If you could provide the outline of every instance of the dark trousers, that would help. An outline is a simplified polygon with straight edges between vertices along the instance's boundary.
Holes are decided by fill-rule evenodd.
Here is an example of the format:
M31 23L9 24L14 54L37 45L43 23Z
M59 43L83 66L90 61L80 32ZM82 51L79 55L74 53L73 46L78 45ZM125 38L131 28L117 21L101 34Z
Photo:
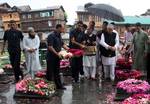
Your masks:
M74 77L74 79L76 83L79 79L79 73L81 72L82 73L83 69L82 57L76 57L72 58L71 62L72 74L73 79ZM81 74L81 75L82 75L82 74Z
M80 67L81 67L80 70L80 75L84 75L83 66L83 56L81 56L80 63L82 63Z
M60 59L58 58L52 58L54 59L50 58L52 59L47 59L47 69L46 76L47 80L52 81L54 81L56 85L56 87L57 89L62 88L62 84L60 78L60 74L59 76L60 72Z
M147 57L147 79L150 83L150 52Z
M8 53L9 51L9 56L10 62L13 68L14 72L15 80L18 81L20 80L19 76L21 76L23 80L23 73L20 68L21 54L21 50L12 50L10 51L9 49Z

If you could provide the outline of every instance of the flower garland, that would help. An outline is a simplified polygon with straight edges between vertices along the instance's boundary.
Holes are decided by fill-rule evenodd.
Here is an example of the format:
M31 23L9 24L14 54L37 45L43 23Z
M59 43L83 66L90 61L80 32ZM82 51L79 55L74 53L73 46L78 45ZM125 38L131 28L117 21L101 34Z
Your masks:
M149 86L148 82L140 80L132 79L127 79L127 80L119 82L118 81L117 88L120 89L121 89L127 92L128 93L147 93L145 92L150 91L150 84Z
M46 81L48 80L38 78L34 79L29 78L27 79L22 80L16 84L16 91L19 92L29 94L35 94L44 96L48 96L55 92L55 86L52 82Z
M136 70L116 70L116 76L118 79L122 79L135 78L136 79L141 77L142 75L142 73L140 71Z
M84 52L83 50L77 49L69 49L68 51L74 55L72 56L78 57L83 56Z
M150 94L134 94L133 96L128 98L124 100L121 104L149 104L150 102Z

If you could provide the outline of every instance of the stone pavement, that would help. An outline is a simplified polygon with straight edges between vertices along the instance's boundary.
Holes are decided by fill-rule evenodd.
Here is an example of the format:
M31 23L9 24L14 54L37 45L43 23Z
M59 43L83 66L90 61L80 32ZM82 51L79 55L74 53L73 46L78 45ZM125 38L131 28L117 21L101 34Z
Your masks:
M32 99L28 99L14 98L13 97L15 90L15 84L10 83L8 84L0 84L0 104L119 104L114 102L113 103L113 99L115 90L111 83L109 82L103 82L100 85L98 81L84 80L77 84L71 82L71 78L69 77L65 77L65 87L68 89L64 91L57 91L54 97L53 97L49 100Z

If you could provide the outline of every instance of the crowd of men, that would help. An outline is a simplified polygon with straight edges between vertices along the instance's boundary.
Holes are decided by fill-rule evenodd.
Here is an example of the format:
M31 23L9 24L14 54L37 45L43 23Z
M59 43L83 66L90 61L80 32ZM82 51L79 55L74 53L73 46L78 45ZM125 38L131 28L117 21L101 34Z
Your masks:
M47 54L46 58L47 64L46 79L50 81L54 81L56 85L57 89L65 89L60 79L59 71L60 65L61 56L59 53L63 47L67 51L70 49L79 49L84 51L84 55L79 57L72 57L70 60L71 64L72 76L74 83L80 83L80 78L84 78L90 80L97 80L98 69L100 65L102 69L103 69L101 73L103 73L105 81L109 79L112 83L115 79L115 69L118 52L120 51L119 46L119 35L115 28L115 23L109 23L106 21L103 22L102 29L96 30L94 21L90 21L88 26L81 21L78 21L73 29L70 30L69 37L69 47L64 43L62 39L61 34L65 32L64 28L61 24L57 24L55 30L51 33L49 35L47 39ZM39 52L40 42L39 38L34 31L34 28L28 28L28 36L23 36L21 31L17 30L15 21L10 21L10 29L5 31L4 36L4 46L2 52L3 54L6 41L8 42L8 50L10 61L14 71L15 83L24 78L22 71L20 70L21 50L20 46L22 42L22 45L28 71L31 75L33 79L35 72L42 69L40 64L39 57ZM136 27L134 31L133 30L128 23L126 26L126 30L124 34L125 40L124 42L125 52L128 58L133 55L133 69L143 70L143 72L147 71L147 80L150 80L150 42L147 32L143 31L140 23L136 23Z

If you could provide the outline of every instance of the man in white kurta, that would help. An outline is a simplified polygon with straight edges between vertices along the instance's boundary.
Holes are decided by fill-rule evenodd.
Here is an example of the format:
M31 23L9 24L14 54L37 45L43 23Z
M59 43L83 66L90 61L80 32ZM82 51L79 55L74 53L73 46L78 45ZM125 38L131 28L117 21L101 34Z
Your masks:
M25 53L25 57L27 69L29 73L30 73L32 78L34 78L34 76L35 72L41 69L41 67L39 59L39 48L40 42L39 38L35 33L33 28L29 28L28 31L29 31L28 34L29 32L28 36L24 37L23 42L23 46Z
M107 28L107 33L104 34L104 32L101 36L100 44L103 46L102 55L102 62L104 66L104 75L106 79L109 78L112 80L110 81L114 81L115 77L115 73L116 57L116 51L118 47L119 43L119 36L115 33L113 31L113 25L109 24Z
M93 80L97 79L95 78L96 76L96 34L94 34L94 30L89 28L88 30L87 28L87 33L85 34L85 38L84 42L86 43L84 43L86 47L84 56L83 57L83 68L85 76L85 77L89 79L90 78Z

